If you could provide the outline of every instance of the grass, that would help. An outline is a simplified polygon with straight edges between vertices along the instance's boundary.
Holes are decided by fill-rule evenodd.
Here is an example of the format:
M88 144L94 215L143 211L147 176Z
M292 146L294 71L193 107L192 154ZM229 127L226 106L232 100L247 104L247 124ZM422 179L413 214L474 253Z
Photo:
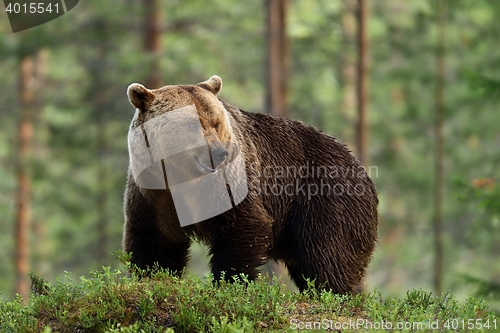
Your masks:
M78 282L73 281L70 274L52 285L35 275L31 275L33 293L27 305L20 297L10 301L0 301L0 332L44 333L55 332L121 332L125 333L144 332L290 332L298 330L337 331L347 332L368 330L376 332L396 331L403 332L451 332L464 331L491 332L500 331L500 317L489 309L486 302L470 297L463 303L459 303L450 295L435 296L422 290L409 291L403 299L384 298L377 291L361 293L355 296L334 294L310 289L301 294L284 291L284 287L277 278L270 280L263 277L251 283L243 277L237 282L216 284L210 279L200 279L187 276L181 279L161 270L139 279L145 273L132 268L127 262L122 270L112 270L106 267L93 273L91 278L81 277ZM126 256L122 254L121 259L126 263Z

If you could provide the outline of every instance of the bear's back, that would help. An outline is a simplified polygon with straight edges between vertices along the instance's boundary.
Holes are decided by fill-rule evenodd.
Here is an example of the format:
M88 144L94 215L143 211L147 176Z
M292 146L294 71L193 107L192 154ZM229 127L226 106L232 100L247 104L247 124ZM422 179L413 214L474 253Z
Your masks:
M369 224L377 224L377 215L378 197L374 184L359 161L343 143L311 126L298 121L257 113L248 112L240 110L243 132L243 143L251 140L255 148L255 156L249 156L246 161L247 165L247 170L251 173L255 171L253 161L259 161L258 172L254 173L252 177L260 177L261 188L267 185L269 195L265 198L266 206L277 213L274 217L280 219L284 218L280 212L285 213L290 211L291 205L304 205L306 201L311 201L308 206L317 202L321 205L327 205L326 210L334 210L339 207L355 206L350 213L355 220L363 220ZM282 193L286 191L287 187L291 191L278 196L269 188L277 184ZM307 193L312 188L315 193ZM318 190L316 194L316 185ZM326 193L329 188L330 192Z

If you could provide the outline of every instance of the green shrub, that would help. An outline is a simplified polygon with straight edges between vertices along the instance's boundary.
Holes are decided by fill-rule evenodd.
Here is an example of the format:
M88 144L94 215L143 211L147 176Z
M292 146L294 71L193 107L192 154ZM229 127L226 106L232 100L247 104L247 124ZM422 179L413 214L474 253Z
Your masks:
M408 291L404 299L388 298L384 299L379 292L362 293L355 296L334 294L310 289L301 294L284 291L284 287L277 278L269 279L261 276L257 281L251 282L243 276L233 283L224 282L216 283L210 277L201 279L188 276L180 279L166 271L144 272L131 267L126 261L124 270L115 270L105 267L100 271L91 273L91 278L82 277L75 283L69 273L52 285L35 275L31 275L33 292L27 305L19 296L12 301L0 301L0 332L44 333L55 332L110 332L114 333L153 332L241 332L305 329L340 329L344 332L369 329L385 332L389 323L394 328L399 322L408 325L399 331L414 331L435 325L438 331L451 332L458 330L455 325L467 325L471 319L476 328L489 322L490 330L484 327L475 331L494 331L495 326L500 331L500 321L484 301L471 297L461 304L449 294L436 296L421 290Z

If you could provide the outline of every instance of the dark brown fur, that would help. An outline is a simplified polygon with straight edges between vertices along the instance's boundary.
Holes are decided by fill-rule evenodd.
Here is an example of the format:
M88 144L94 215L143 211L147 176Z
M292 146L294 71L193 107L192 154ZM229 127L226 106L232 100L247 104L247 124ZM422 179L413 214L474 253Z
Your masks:
M136 84L129 87L129 99L138 108L131 129L158 115L184 105L195 104L208 142L218 141L232 142L240 146L245 162L249 192L245 200L231 210L208 220L181 228L168 190L147 190L139 188L129 171L125 195L125 221L123 243L124 250L133 253L132 262L142 268L151 267L157 262L161 266L181 273L187 262L190 243L193 238L203 241L210 247L210 267L215 278L219 280L224 270L226 278L244 273L254 280L258 273L257 268L269 259L280 260L285 263L294 282L302 291L307 287L304 278L315 279L316 286L332 290L338 293L351 292L360 283L373 252L377 239L377 193L371 180L345 146L332 137L298 121L278 118L262 114L246 112L223 102L223 109L216 96L223 82L217 76L195 86L167 86L161 89L144 92L143 87ZM268 187L268 196L263 190L267 182L269 186L294 184L294 189L313 184L324 184L363 187L364 193L317 195L310 198L302 191L296 191L291 195L273 195ZM286 173L281 177L267 177L263 171L293 166L299 168L307 165L336 167L340 175L334 178L316 175L302 178ZM224 112L227 112L232 129L227 126Z

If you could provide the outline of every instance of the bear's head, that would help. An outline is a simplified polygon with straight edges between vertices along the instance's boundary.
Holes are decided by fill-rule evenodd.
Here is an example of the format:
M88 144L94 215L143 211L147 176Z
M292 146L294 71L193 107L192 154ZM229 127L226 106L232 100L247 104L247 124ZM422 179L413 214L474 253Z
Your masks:
M222 79L216 75L196 85L173 85L151 90L138 83L134 83L129 86L127 92L129 100L136 110L130 129L129 140L129 145L136 145L130 150L137 150L138 140L145 140L147 147L147 153L135 154L140 157L149 158L154 162L163 161L166 171L169 176L169 185L180 183L215 172L229 160L233 154L237 154L234 148L234 136L226 109L217 97L222 87Z

